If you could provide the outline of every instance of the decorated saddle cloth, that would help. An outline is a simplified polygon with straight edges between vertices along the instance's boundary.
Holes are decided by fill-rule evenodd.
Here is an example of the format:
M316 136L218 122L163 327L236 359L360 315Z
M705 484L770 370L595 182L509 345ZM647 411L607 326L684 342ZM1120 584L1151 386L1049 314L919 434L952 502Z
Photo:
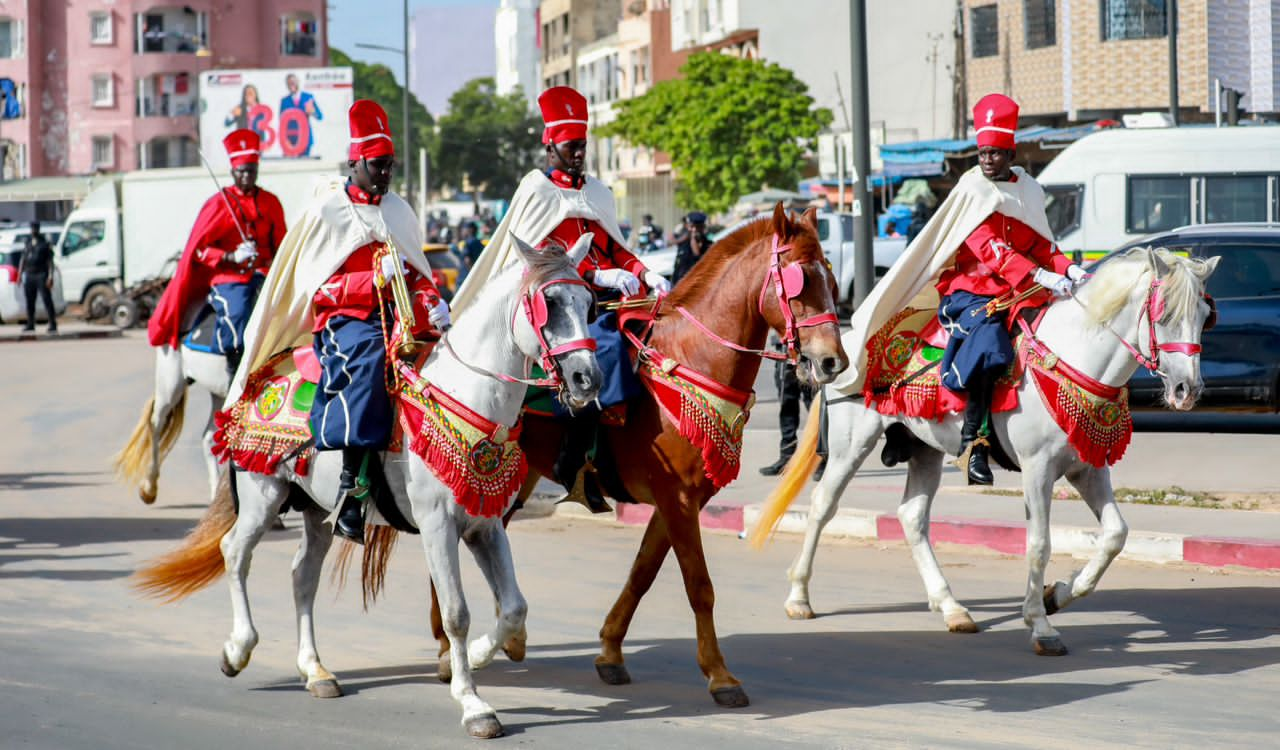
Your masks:
M1133 430L1126 386L1107 386L1064 363L1034 336L1034 325L1020 324L1021 335L1015 340L1016 358L1009 370L997 381L992 404L993 413L1008 411L1018 407L1018 385L1030 371L1044 404L1083 462L1100 467L1118 462L1127 447ZM964 409L966 396L941 386L938 364L947 345L947 335L938 322L936 310L906 309L891 318L867 343L868 366L863 395L866 404L885 415L917 417L938 420Z
M294 351L284 351L273 356L247 380L243 396L230 407L215 414L214 453L221 461L231 460L239 469L262 474L273 474L281 460L298 457L294 471L300 475L307 475L314 447L309 419L316 388L316 377L306 378L295 362Z

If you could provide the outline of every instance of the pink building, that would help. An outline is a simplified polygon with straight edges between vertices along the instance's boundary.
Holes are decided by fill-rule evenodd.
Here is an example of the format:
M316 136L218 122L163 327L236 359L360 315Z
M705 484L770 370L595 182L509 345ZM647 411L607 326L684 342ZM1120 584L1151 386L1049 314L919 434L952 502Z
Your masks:
M197 164L198 73L215 68L319 67L328 64L325 0L4 0L0 0L0 88L16 97L21 115L0 121L0 147L5 147L2 178L8 179Z

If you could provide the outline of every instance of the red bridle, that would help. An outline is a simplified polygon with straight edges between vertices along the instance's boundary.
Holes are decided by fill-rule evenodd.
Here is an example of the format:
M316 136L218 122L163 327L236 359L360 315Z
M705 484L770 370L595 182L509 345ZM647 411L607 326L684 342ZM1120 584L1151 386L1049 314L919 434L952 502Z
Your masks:
M796 260L783 266L780 257L794 247L791 243L781 243L776 232L772 237L772 247L770 267L758 295L758 310L763 317L768 293L772 288L783 319L782 344L786 350L785 354L770 351L747 348L716 334L683 307L675 308L681 315L707 336L730 349L774 360L789 362L793 364L799 361L799 329L827 324L839 325L835 312L826 312L797 321L790 303L804 292L805 276L803 264Z
M1152 353L1150 357L1142 353L1138 347L1129 343L1124 337L1118 337L1122 343L1142 366L1154 373L1159 373L1159 352L1173 352L1191 356L1199 355L1202 350L1201 344L1189 342L1159 342L1155 326L1164 316L1166 305L1163 294L1163 280L1156 278L1151 281L1148 291L1146 302L1140 316L1145 315L1148 321L1149 343ZM1210 315L1207 319L1203 330L1208 330L1212 328L1216 318L1216 306L1209 294L1203 294L1204 298L1210 306Z

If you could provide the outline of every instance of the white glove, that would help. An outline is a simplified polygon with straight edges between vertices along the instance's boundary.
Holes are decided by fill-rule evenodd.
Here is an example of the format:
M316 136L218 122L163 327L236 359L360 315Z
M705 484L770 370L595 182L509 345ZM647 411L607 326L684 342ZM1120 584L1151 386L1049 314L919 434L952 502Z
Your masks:
M1073 282L1078 284L1080 282L1084 279L1092 276L1080 266L1072 263L1068 268L1065 275Z
M256 246L254 242L250 240L246 240L241 242L231 254L232 261L237 264L244 264L256 258L257 254Z
M1074 287L1072 281L1064 276L1042 268L1036 270L1034 277L1035 282L1052 291L1058 296L1065 297L1070 295Z
M598 286L615 289L621 292L626 296L631 296L638 293L640 286L640 281L635 275L624 269L601 269L594 272L593 283Z
M449 304L442 299L428 312L428 318L431 325L437 330L442 331L451 325L451 320Z
M390 252L382 257L380 269L380 273L383 280L390 280L395 274L397 256ZM407 268L401 258L400 260L400 268L401 274L407 274Z
M646 285L659 294L665 294L671 291L671 283L659 273L652 271L646 271L642 277Z

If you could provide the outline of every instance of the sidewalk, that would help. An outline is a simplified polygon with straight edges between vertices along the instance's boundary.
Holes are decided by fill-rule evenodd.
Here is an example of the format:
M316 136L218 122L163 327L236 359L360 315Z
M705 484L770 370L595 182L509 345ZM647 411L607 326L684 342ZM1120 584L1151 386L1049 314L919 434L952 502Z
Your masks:
M1113 473L1114 486L1149 490L1176 487L1194 491L1265 497L1280 495L1280 474L1268 469L1280 452L1280 435L1235 435L1139 432ZM1236 565L1280 571L1280 512L1120 503L1120 509L1131 529L1122 557L1153 562L1186 562L1214 566ZM1010 554L1025 554L1025 517L1018 474L997 470L995 489L1019 492L1018 496L985 495L966 486L960 472L948 464L932 512L931 537L934 541L979 546ZM879 445L841 496L841 507L823 534L891 542L904 539L896 514L906 477L905 467L885 468L879 461ZM777 478L760 476L756 469L776 459L777 435L771 428L746 429L741 476L718 494L703 513L703 527L738 532L752 527ZM1083 557L1091 555L1099 526L1085 502L1060 498L1053 503L1051 531L1054 552ZM805 530L810 483L778 526L778 532L802 534ZM619 505L613 514L599 516L626 524L646 524L653 510L649 506ZM561 497L560 487L544 480L537 493L544 502ZM560 505L548 512L578 515L586 512L579 506ZM765 403L756 409L772 409Z
M38 325L35 332L22 332L22 324L0 324L0 344L7 343L32 342L57 339L112 338L120 337L123 332L115 326L95 324L72 320L61 320L59 324L57 333L47 333L45 324Z

